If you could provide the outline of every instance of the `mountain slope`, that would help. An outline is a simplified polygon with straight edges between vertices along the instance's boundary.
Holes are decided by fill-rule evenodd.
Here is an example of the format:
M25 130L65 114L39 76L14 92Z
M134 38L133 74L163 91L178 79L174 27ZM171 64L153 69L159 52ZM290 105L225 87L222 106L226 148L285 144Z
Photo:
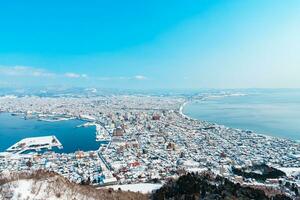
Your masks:
M32 173L28 174L11 174L8 176L2 176L0 179L0 199L8 199L19 200L32 199L36 200L40 199L61 200L67 199L94 200L118 199L122 200L133 199L148 199L148 196L140 193L127 192L119 191L114 191L110 189L98 189L92 186L80 185L75 184L70 182L66 179L56 174L42 171Z

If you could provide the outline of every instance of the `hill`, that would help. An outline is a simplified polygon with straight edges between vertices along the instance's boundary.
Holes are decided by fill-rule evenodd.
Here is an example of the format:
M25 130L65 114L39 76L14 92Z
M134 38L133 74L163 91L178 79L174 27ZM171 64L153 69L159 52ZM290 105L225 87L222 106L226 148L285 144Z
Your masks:
M83 200L140 200L144 200L149 199L149 196L144 194L131 192L119 191L115 191L111 189L101 189L92 186L86 185L80 185L73 183L69 181L63 177L55 173L43 171L37 171L32 173L23 173L4 175L0 176L0 199L6 200L11 199L15 200L36 199L43 199L60 200L69 199L76 200L74 199Z
M161 200L170 199L174 200L181 199L196 200L200 199L207 200L248 200L252 199L257 200L288 200L292 199L279 191L268 188L258 188L239 185L241 184L234 183L227 179L219 176L215 176L210 173L204 173L199 175L193 173L189 173L176 180L172 180L166 184L154 193L152 195L152 199L157 200Z

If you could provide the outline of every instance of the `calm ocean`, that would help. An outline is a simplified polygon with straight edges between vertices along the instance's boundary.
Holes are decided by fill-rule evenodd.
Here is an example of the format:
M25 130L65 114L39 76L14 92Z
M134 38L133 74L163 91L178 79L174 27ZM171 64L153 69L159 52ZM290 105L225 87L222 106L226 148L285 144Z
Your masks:
M199 101L187 104L183 110L184 114L193 118L207 121L234 128L237 128L254 131L258 133L295 140L300 140L300 90L261 90L257 91L244 92L248 95L241 96L214 97Z

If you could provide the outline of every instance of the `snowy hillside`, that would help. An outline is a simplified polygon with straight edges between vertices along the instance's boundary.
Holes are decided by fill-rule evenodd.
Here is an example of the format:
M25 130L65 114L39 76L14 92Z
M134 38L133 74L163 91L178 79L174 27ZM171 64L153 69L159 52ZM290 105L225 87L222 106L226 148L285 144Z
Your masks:
M126 192L120 191L116 191L105 189L98 189L92 186L78 185L70 182L66 179L60 176L53 173L43 172L39 172L39 174L22 175L16 176L17 175L12 175L0 178L0 199L7 200L5 199L20 200L40 200L42 199L57 200L72 199L89 200L124 199L124 200L131 199L148 199L148 196L140 193Z

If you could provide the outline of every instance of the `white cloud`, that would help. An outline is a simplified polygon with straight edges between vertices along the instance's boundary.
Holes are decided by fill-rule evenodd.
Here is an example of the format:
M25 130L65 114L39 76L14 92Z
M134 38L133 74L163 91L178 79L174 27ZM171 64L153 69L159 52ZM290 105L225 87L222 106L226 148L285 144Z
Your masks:
M88 78L88 75L86 74L81 74L81 77L84 78Z
M79 74L70 72L68 73L62 74L50 72L44 69L40 68L33 68L35 67L17 65L15 66L6 66L0 65L0 75L9 76L14 76L33 77L51 77L55 78L59 77L76 78L88 78L88 75L86 74Z
M17 66L1 66L0 64L0 76L13 76L34 77L48 77L57 78L84 79L88 79L86 78L102 81L118 81L139 80L147 80L149 79L145 76L141 75L131 76L119 76L115 77L111 76L105 77L101 77L93 76L95 77L90 77L86 74L81 74L72 72L62 73L57 73L49 72L48 70L40 68L36 68L27 66L15 65Z
M0 75L11 76L23 76L40 77L52 77L56 75L56 74L49 72L43 69L30 67L26 66L20 66L16 65L18 66L0 66Z
M142 75L138 75L131 77L132 76L126 77L128 76L111 77L96 77L97 80L104 81L110 81L125 80L147 80L148 78Z
M138 80L146 80L148 78L142 75L136 75L134 78Z
M68 72L70 73L65 73L64 76L68 78L86 78L89 77L85 74L80 74L74 73Z

